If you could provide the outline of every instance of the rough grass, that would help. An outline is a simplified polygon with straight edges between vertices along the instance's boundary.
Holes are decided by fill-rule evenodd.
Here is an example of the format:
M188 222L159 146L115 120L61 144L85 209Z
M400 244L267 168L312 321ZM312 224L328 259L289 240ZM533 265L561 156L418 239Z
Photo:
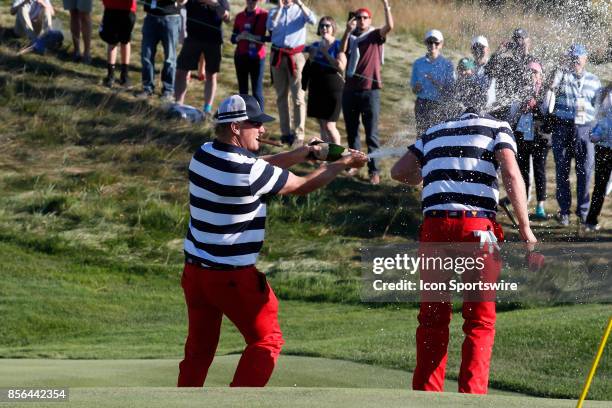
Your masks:
M188 218L186 170L190 155L203 142L211 138L211 129L206 126L191 126L163 119L163 109L155 98L149 102L139 101L130 92L110 91L102 87L104 46L94 37L94 66L70 63L68 48L55 55L42 56L32 55L18 56L14 53L22 43L14 40L0 44L0 142L0 187L4 193L0 198L0 223L4 240L42 247L49 251L62 250L97 253L118 259L177 265L181 262L181 242ZM378 242L397 242L414 239L419 219L418 190L402 188L389 181L387 170L393 161L383 162L383 184L373 188L362 179L341 178L326 189L304 198L279 198L271 202L267 240L260 262L277 283L280 295L289 298L357 302L358 248ZM383 71L385 83L381 124L382 140L400 146L410 143L411 138L404 130L412 126L412 95L405 86L411 63L423 50L410 34L399 31L388 39L386 64ZM536 224L536 234L543 240L581 240L593 238L549 222ZM225 50L218 99L234 91L235 83L231 57L232 48L228 46ZM410 18L419 18L425 25L429 20L421 13L413 17L407 10L423 10L419 3L393 4L399 28L409 26ZM318 12L335 14L354 5L348 2L312 3ZM138 84L140 23L134 29L133 82ZM595 238L609 240L612 236L607 224L612 208L608 199L602 216L604 229ZM202 84L193 82L188 97L188 103L199 105ZM451 10L455 7L472 7L469 2L458 6L434 2L429 8ZM554 198L554 174L549 156L549 196ZM58 8L58 16L66 28L67 13ZM0 17L0 23L7 28L11 21L7 15ZM101 5L96 3L94 21L99 22ZM274 100L271 88L266 86L267 101ZM461 55L459 51L450 49L446 52L454 58ZM302 166L295 170L299 173L310 170L311 166ZM549 213L556 210L552 199L548 201ZM458 13L453 21L464 21L465 14ZM234 12L242 7L241 2L232 2ZM269 130L272 135L278 134L276 123ZM516 233L508 230L508 238L516 240ZM602 73L609 73L609 67L599 67ZM310 120L307 128L317 128Z

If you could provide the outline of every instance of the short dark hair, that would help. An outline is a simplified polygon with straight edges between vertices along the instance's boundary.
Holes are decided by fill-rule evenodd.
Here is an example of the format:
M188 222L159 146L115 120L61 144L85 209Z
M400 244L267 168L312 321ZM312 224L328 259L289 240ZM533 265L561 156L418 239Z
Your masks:
M329 16L323 16L319 21L317 27L317 36L321 35L320 25L325 21L327 21L331 24L334 35L335 34L337 30L337 25L333 17Z
M220 137L222 137L229 133L230 125L234 122L230 122L226 123L216 123L214 126L214 132L215 136Z

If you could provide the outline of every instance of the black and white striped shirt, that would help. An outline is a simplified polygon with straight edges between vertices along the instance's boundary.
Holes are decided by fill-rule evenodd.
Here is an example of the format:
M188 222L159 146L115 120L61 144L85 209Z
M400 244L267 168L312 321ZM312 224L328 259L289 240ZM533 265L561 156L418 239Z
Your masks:
M507 122L499 121L488 115L478 115L467 111L459 118L441 123L428 129L420 140L408 148L417 156L421 166L423 179L422 204L423 211L432 210L459 210L496 211L499 197L497 171L499 164L495 157L495 152L507 147L516 153L516 144L511 128Z
M203 144L194 155L189 166L190 218L189 229L183 245L186 257L213 267L239 266L255 264L264 240L266 213L266 198L279 192L286 183L289 175L288 171L272 165L244 149L216 141Z

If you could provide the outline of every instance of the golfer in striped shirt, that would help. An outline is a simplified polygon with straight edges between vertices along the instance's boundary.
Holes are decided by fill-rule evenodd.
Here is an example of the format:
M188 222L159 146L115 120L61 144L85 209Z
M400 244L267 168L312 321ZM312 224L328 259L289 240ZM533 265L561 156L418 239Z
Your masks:
M479 242L482 236L503 241L503 230L496 220L496 210L499 196L497 170L500 166L504 185L517 216L521 238L528 242L537 242L529 226L525 188L515 157L516 145L509 124L479 113L469 108L460 118L441 123L428 129L425 133L392 168L391 175L393 179L412 185L423 183L422 202L424 217L419 239L423 246L429 243ZM450 301L423 301L423 293L416 336L417 348L417 363L413 379L413 388L417 390L443 391L452 307ZM489 366L494 339L496 314L494 301L467 301L464 297L463 310L465 338L462 349L462 361L459 377L459 392L485 394L488 388ZM491 256L485 261L484 274L496 278L501 268L499 257ZM427 274L436 272L421 269L421 279L427 279Z
M265 386L271 375L283 342L278 320L278 302L264 275L256 269L255 264L264 240L267 200L277 194L306 194L327 184L348 167L355 168L363 167L367 162L366 155L356 151L303 177L296 176L287 170L291 166L305 161L310 153L315 153L319 146L304 146L292 151L271 156L258 157L253 153L258 151L261 137L265 131L263 124L274 119L262 112L255 98L248 95L233 95L222 102L216 114L216 140L202 145L194 155L189 166L190 222L184 245L186 260L182 281L188 312L189 328L185 348L185 356L179 366L178 386L202 387L215 353L219 338L222 318L225 314L237 327L247 343L230 386Z

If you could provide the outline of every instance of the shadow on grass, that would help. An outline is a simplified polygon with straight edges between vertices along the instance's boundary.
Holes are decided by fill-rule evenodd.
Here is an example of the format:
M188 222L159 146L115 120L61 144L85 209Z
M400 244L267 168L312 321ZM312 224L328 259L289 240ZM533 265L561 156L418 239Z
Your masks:
M374 185L347 177L338 179L325 191L337 200L332 200L329 210L330 222L335 225L342 225L341 229L343 234L364 238L383 238L388 235L402 236L408 238L416 238L418 228L420 224L420 202L415 195L413 190L400 185ZM345 204L352 206L347 214L335 210L336 206Z
M50 77L54 77L60 75L88 80L96 83L100 80L100 76L92 73L88 73L71 69L60 61L58 61L48 54L40 57L36 59L30 58L27 54L22 56L12 54L0 49L0 69L7 71L19 71L34 72L38 75Z
M416 238L418 227L421 221L420 212L420 202L415 190L399 185L391 185L383 184L375 186L355 178L345 177L339 177L324 189L313 195L304 197L279 197L277 202L273 204L272 216L278 217L290 225L304 223L326 225L332 227L335 233L352 237L372 239L383 239L389 236L399 236L407 238Z

